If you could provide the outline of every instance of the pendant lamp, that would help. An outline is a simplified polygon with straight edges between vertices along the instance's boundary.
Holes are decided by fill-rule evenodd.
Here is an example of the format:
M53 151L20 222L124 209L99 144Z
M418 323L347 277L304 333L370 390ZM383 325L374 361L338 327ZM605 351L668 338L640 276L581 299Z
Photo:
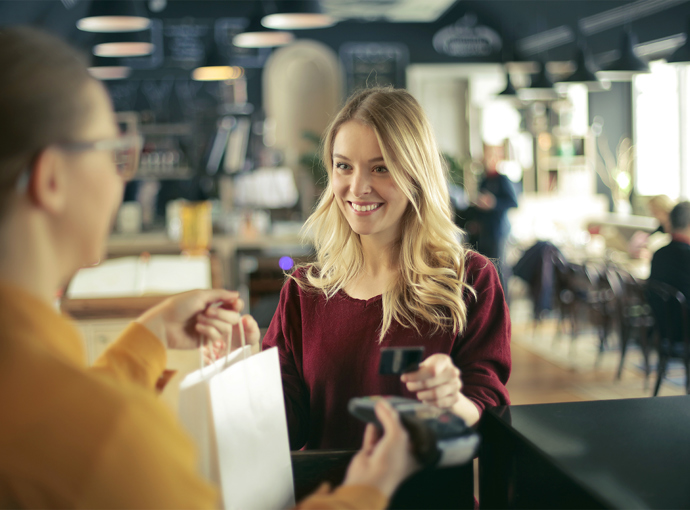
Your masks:
M131 74L133 68L121 64L117 58L112 58L94 57L91 65L88 69L89 73L95 78L102 81L123 79L128 78Z
M140 2L136 2L132 0L123 1L99 0L92 0L87 16L78 20L76 24L78 29L89 32L103 33L124 32L132 32L145 30L150 27L151 21L146 15L143 7Z
M532 80L529 86L518 90L518 98L525 100L555 100L558 96L553 83L547 74L545 62L541 62L539 71L536 75L532 75Z
M232 41L234 46L245 48L266 48L282 46L288 44L294 40L294 36L291 32L279 30L269 30L263 27L260 16L255 16L252 20L247 28L241 33L235 36Z
M325 28L335 25L337 21L333 16L323 13L320 5L317 0L281 0L266 2L266 9L267 15L261 19L261 24L267 28L282 30L293 30Z
M243 76L245 70L241 67L229 65L229 60L222 56L216 44L214 42L211 50L207 55L203 65L196 68L192 71L192 79L196 81L225 81L237 79Z
M506 76L506 86L503 91L502 91L496 95L504 97L517 97L517 91L513 85L511 81L509 72L507 70L505 74Z
M610 89L610 82L606 80L601 82L595 73L597 70L589 53L585 46L582 43L577 49L575 59L575 71L566 78L558 81L558 84L585 84L590 92L594 92L606 90Z
M668 63L679 64L690 64L690 17L687 21L687 26L685 32L685 43L677 49L674 52L667 60Z
M634 51L634 47L637 43L637 37L629 30L625 30L621 37L620 57L611 64L597 73L599 77L613 81L631 81L634 74L646 73L650 72L648 64L638 57Z

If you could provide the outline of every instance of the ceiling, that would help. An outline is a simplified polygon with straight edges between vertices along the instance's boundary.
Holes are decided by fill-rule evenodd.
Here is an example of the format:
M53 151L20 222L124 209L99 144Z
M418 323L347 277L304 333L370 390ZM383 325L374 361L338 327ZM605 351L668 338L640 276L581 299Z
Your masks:
M437 54L431 42L437 31L454 24L470 13L478 24L489 27L502 36L504 46L527 58L545 60L571 60L577 40L586 42L601 64L616 57L623 26L632 28L638 37L641 51L649 56L666 55L685 40L686 24L690 16L690 0L321 0L322 8L342 21L332 28L298 32L297 36L320 40L338 51L345 42L401 42L409 47L409 62L456 62L460 59ZM0 0L0 25L31 24L44 27L59 34L86 50L93 44L95 35L77 31L75 21L88 14L92 4L115 3L124 4L126 0ZM265 4L260 0L128 0L148 16L166 21L202 19L211 26L219 18L250 18L258 16ZM502 57L497 51L488 61L500 61ZM284 0L272 0L279 5Z

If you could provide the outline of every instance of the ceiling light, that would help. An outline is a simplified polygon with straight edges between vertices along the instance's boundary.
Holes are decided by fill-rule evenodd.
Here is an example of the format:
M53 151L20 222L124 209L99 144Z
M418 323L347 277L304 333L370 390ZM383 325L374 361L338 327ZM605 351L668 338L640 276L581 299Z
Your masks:
M233 38L233 45L238 47L247 48L261 48L282 46L288 44L294 40L294 37L292 33L284 31L259 31L255 32L244 32L237 35Z
M125 16L102 16L100 17L91 17L83 18L77 21L77 28L83 31L90 32L108 33L115 32L129 32L147 30L150 26L151 20L143 17Z
M683 63L687 64L690 63L690 18L688 18L687 27L685 33L685 40L684 44L674 51L674 52L667 60L668 63Z
M150 27L151 21L146 15L145 9L137 2L130 0L125 1L95 0L91 2L86 18L82 18L77 21L77 28L83 31L102 33L125 32L133 32L146 30Z
M601 82L595 73L596 69L593 63L591 56L584 46L580 45L577 49L575 59L575 70L568 77L557 81L558 84L585 84L590 92L602 91L610 89L610 81Z
M648 64L635 55L634 47L637 42L635 35L631 31L627 30L622 35L621 40L620 57L611 64L597 73L599 77L613 81L630 81L635 74L646 73L650 72Z
M98 66L96 67L89 67L88 70L91 76L99 80L111 80L124 79L129 77L132 71L132 68L127 66Z
M529 86L518 90L518 97L523 100L552 100L557 99L558 96L552 81L548 76L546 70L546 65L542 63L539 71L536 75L532 75L532 80Z
M154 47L153 43L141 42L112 42L99 44L93 47L93 54L100 57L133 57L149 55L153 53Z
M205 66L196 68L192 73L192 79L196 81L225 81L238 79L243 76L245 70L241 67L235 66Z
M497 94L498 96L507 97L517 97L517 92L511 81L509 72L506 72L506 86L503 91Z
M338 22L334 17L323 13L318 2L314 0L304 0L300 1L288 0L282 0L267 5L266 9L269 14L265 16L261 19L261 23L264 27L282 30L292 30L326 28L334 25Z

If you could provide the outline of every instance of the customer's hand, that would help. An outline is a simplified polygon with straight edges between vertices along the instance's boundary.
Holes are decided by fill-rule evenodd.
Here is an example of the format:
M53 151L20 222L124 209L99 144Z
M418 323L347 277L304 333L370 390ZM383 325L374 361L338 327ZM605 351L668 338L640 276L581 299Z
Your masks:
M239 328L241 323L244 330L247 344L259 344L259 329L255 321L250 316L240 317L239 313L244 305L237 292L220 289L211 290L195 290L173 296L153 307L136 320L155 334L166 347L173 349L196 349L205 342L228 342L232 336L232 348L240 342Z
M401 375L401 381L406 384L408 391L416 393L417 399L425 403L433 405L443 409L448 409L464 419L468 425L473 425L479 420L479 412L476 406L466 397L462 393L461 372L454 364L449 355L438 353L430 356L421 363L417 371Z
M389 498L403 480L420 468L411 451L411 446L407 432L401 424L398 413L386 401L380 401L374 408L379 421L383 427L383 435L379 438L379 431L375 425L369 423L365 431L362 449L353 457L347 472L343 485L366 485L374 487Z

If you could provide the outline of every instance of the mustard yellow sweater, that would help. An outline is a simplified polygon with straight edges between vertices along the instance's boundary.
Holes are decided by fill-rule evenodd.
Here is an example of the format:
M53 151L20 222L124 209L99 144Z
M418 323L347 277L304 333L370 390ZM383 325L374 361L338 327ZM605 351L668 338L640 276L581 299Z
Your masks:
M166 406L157 400L154 388L166 365L165 349L155 336L140 324L131 324L91 368L87 368L80 335L73 325L45 302L16 287L0 283L0 508L212 508L218 505L218 492L197 475L194 447ZM323 490L302 503L301 508L384 508L388 500L374 489L361 486L341 488L332 493Z

